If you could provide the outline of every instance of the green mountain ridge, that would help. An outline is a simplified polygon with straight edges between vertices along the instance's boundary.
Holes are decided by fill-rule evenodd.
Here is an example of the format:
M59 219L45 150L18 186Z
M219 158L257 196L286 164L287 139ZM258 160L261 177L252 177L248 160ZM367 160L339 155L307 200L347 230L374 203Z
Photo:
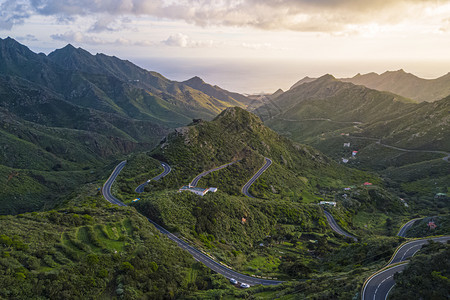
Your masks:
M78 105L133 118L150 120L159 122L173 128L186 124L192 118L203 118L210 119L226 107L237 105L244 105L234 101L228 103L203 93L184 84L169 80L160 74L142 69L128 61L122 60L102 54L92 55L85 50L69 45L61 49L54 51L47 56L43 54L37 54L10 38L0 40L0 74L17 76L45 87L61 95L65 100ZM233 93L237 98L238 94Z
M204 92L206 94L228 103L235 103L234 106L242 106L242 104L248 104L252 101L250 99L240 94L227 91L217 86L213 86L204 82L201 78L196 76L182 83L200 91Z
M228 106L243 105L231 97L225 98L216 98L212 95L195 88L191 88L189 85L169 80L160 74L155 72L150 72L139 67L127 61L101 54L92 55L85 50L68 45L66 47L54 51L48 55L49 59L63 68L69 70L76 70L84 73L108 76L112 76L137 88L145 90L148 94L172 105L170 111L177 111L182 115L184 114L191 118L197 117L210 118ZM247 98L236 93L229 93L241 100ZM214 88L218 90L222 90L218 87Z
M448 97L433 104L429 103L416 104L407 99L391 93L381 92L352 84L339 81L330 75L326 75L312 82L305 83L280 95L270 103L255 110L257 114L263 117L268 125L282 132L283 130L290 131L291 136L295 141L306 142L315 139L321 135L334 134L344 131L356 136L378 138L390 143L394 146L409 148L448 151L449 147L448 141L445 137L445 133L448 129L448 117L445 113L448 109Z

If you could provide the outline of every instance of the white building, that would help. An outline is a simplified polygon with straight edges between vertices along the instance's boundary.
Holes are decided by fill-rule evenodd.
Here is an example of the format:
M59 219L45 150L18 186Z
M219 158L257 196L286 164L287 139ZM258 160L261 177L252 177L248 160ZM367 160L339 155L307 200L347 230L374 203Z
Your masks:
M206 188L202 188L187 186L182 186L179 190L179 192L185 191L189 191L196 194L200 196L204 196L207 192L216 192L217 190L218 189L214 187Z
M318 204L323 205L330 205L335 207L336 206L336 202L332 201L320 201L320 203Z

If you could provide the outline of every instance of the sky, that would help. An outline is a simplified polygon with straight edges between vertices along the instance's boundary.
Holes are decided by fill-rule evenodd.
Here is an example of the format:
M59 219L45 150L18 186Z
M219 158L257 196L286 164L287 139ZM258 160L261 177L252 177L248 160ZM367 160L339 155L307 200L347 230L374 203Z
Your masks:
M200 76L206 81L230 90L245 93L273 92L279 88L286 89L305 76L316 77L328 73L338 77L350 77L358 73L378 72L402 69L424 78L436 78L450 72L450 0L218 0L212 1L194 0L0 0L0 38L9 36L26 45L33 51L48 53L69 43L94 53L103 53L129 60L147 69L159 72L170 79L183 81L195 76Z

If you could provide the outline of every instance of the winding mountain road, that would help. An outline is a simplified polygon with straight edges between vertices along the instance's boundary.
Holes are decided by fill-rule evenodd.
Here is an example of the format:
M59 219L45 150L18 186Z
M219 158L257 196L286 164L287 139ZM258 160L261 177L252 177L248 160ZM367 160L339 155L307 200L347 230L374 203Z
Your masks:
M325 210L323 210L328 222L328 223L332 229L332 230L341 235L351 238L355 241L357 241L357 238L344 231L336 222L332 215L327 211Z
M171 172L171 167L167 164L163 162L160 162L161 166L164 168L163 172L153 178L148 180L142 184L138 186L135 190L135 192L139 193L143 193L146 185L147 185L151 182L149 181L157 181L167 175Z
M393 146L385 144L381 142L381 139L377 138L365 137L353 136L349 136L349 138L363 139L368 140L373 140L377 142L375 143L384 147L404 152L426 153L431 153L442 154L447 155L441 159L445 161L449 162L450 157L450 153L445 151L431 150L427 150L407 149Z
M406 232L410 229L415 222L421 218L417 218L409 221L405 224L402 226L397 235L397 236L401 237L405 237L406 236Z
M442 154L447 155L441 159L445 161L449 162L450 154L449 152L433 150L424 150L406 149L388 145L381 142L381 140L378 140L376 143L385 147L388 148L400 151L407 152L429 153L433 153Z
M414 240L406 243L397 248L397 249L393 256L385 268L371 276L364 284L362 294L362 300L383 300L387 299L389 293L395 284L394 278L394 274L401 271L406 267L409 258L415 255L421 248L425 244L430 240L444 243L450 240L450 236L446 236L442 237L429 238Z
M228 278L233 278L240 282L246 283L250 285L277 285L283 282L281 281L273 280L253 277L239 273L228 268L188 244L148 218L147 218L161 233L166 235L170 239L175 242L178 246L187 251L198 261L201 262L214 271ZM127 206L121 202L111 194L111 189L112 185L122 169L123 169L127 161L122 161L114 170L102 188L102 192L105 199L111 203L121 206ZM171 171L160 177L161 178L167 175ZM164 172L159 175L164 174Z
M300 119L290 119L280 118L276 118L277 120L281 120L291 122L296 122L315 121L324 121L341 124L354 124L358 125L363 123L362 122L352 121L337 121L327 118L318 118Z
M117 165L110 176L105 183L102 188L102 193L105 199L111 203L120 206L125 206L127 205L120 201L112 195L111 190L112 185L119 174L126 164L127 161L123 161Z
M205 176L211 173L212 172L217 171L221 169L225 168L237 162L235 161L228 163L212 169L207 171L205 171L200 174L193 179L190 184L191 187L196 187L200 179Z
M364 283L362 291L362 300L386 300L395 283L394 278L394 274L401 271L406 267L409 258L415 255L421 248L425 244L430 240L444 243L450 241L450 236L420 239L411 241L399 246L385 268L374 274ZM165 235L183 249L189 252L197 261L201 262L214 271L228 278L233 278L240 282L244 282L250 285L276 285L282 283L282 281L267 279L253 277L236 272L221 264L205 254L174 235L159 225L147 218L161 233ZM126 161L122 161L115 168L107 180L102 188L102 192L105 199L113 204L121 206L126 206L125 204L113 196L111 192L112 185L119 174L126 164ZM323 210L332 229L338 233L356 240L356 238L347 233L340 228L330 213ZM248 183L247 190L256 179L269 167L272 161L266 157L266 163L252 178ZM406 232L417 219L415 219L406 223L399 231L398 236L404 236ZM155 177L158 180L170 173L170 166L165 164L163 173Z
M242 193L248 197L254 198L248 191L248 190L253 183L262 175L264 171L268 169L272 163L272 160L266 157L265 160L266 162L243 187L241 191Z

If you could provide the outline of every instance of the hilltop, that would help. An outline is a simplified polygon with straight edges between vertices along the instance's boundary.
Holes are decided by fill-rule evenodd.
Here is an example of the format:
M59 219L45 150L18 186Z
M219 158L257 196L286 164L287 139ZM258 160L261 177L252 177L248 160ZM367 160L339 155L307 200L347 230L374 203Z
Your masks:
M152 152L154 157L172 164L177 171L183 176L183 180L187 180L203 171L233 161L239 161L228 169L237 168L239 173L247 174L247 176L235 176L239 178L230 178L229 186L237 186L234 190L237 195L241 191L237 188L244 184L247 177L261 167L264 161L264 157L270 157L274 163L272 170L284 169L280 172L292 172L287 178L292 176L305 178L300 181L305 183L304 189L308 186L325 186L324 182L337 185L345 177L341 177L340 165L336 164L314 149L303 145L295 144L265 126L259 117L240 108L234 107L225 110L210 122L202 121L194 123L187 127L181 128L172 133ZM277 193L287 194L287 189L272 184ZM299 191L303 188L294 183L288 190L293 188ZM269 185L261 195L268 193L273 194ZM273 179L281 184L283 182L274 175ZM266 173L271 174L271 170Z

